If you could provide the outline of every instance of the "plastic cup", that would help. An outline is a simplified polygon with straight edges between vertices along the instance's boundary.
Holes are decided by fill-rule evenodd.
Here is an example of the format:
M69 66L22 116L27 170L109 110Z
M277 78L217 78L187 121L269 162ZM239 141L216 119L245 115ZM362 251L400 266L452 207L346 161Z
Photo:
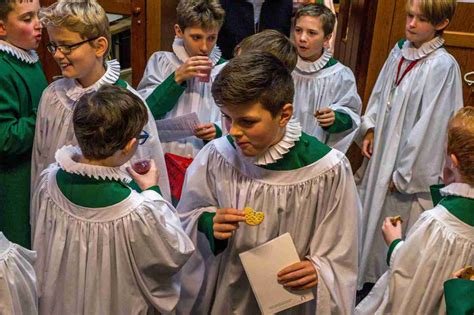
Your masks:
M149 171L151 166L150 161L149 159L141 159L143 160L132 161L131 165L133 170L137 173L141 175L145 174Z
M206 75L207 76L199 77L199 82L208 83L210 80L211 68L207 69L209 70L201 70L200 73L205 73Z

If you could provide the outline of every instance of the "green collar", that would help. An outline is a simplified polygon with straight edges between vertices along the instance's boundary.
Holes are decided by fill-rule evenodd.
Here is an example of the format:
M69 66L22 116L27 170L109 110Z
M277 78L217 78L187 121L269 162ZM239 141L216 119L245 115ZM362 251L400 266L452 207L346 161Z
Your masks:
M68 200L79 206L91 208L100 208L114 205L126 199L130 195L131 190L127 185L115 180L110 180L96 179L86 176L70 173L63 170L59 169L56 175L56 179L59 189Z
M285 171L298 169L314 163L322 158L332 150L332 149L315 138L303 132L298 142L295 142L295 146L291 148L289 152L285 154L283 158L274 163L262 166L265 169L277 171ZM233 138L228 134L227 139L232 146L236 148Z
M449 212L465 223L471 226L474 226L474 199L464 197L454 196L446 196L441 200L439 204L446 208Z
M338 62L337 60L332 57L331 57L324 67L321 69L325 69L333 66L337 64Z

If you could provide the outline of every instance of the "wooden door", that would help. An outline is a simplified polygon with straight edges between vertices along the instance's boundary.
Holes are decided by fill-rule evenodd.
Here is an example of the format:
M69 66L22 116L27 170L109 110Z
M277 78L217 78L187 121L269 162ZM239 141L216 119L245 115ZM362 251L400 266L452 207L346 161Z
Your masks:
M132 84L135 88L141 79L149 56L155 51L163 49L170 49L174 35L173 26L175 22L177 0L98 0L107 13L124 15L131 18L130 31L131 29L131 37L130 41L131 53ZM47 32L44 32L44 38L38 50L47 77L50 82L54 76L60 75L60 71L52 57L45 49L46 44L49 40L47 36ZM45 6L51 5L56 0L42 0L40 5Z

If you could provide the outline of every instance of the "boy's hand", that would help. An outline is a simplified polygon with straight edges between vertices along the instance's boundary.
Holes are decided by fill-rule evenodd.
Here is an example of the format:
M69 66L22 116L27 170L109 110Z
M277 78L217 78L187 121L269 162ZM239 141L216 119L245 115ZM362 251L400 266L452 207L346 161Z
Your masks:
M383 222L382 228L383 236L388 247L394 240L399 239L401 239L402 235L402 231L401 222L399 221L396 222L395 225L390 221L391 217L386 217Z
M158 184L160 173L156 166L155 162L152 158L150 161L150 168L148 172L142 175L134 171L131 167L127 167L126 169L130 175L140 188L143 191L153 186L159 185Z
M361 151L363 156L367 157L369 160L371 157L373 152L374 134L374 129L372 128L373 129L369 129L364 137L364 138Z
M300 290L304 290L312 288L316 286L318 282L318 275L316 270L313 264L308 260L303 260L303 261L295 263L283 269L277 274L278 282L286 288L299 291Z
M239 228L239 222L245 222L245 215L244 211L239 210L231 208L223 208L221 209L217 209L216 214L213 219L213 223L214 237L222 240L230 238L233 234L233 232Z
M469 280L474 280L474 274L472 274L472 267L466 267L461 269L460 269L455 272L452 274L452 278L464 279ZM468 279L464 278L466 277L465 273L468 273ZM466 272L467 269L470 269L469 272Z
M175 72L175 80L177 84L181 84L185 81L194 77L207 77L212 67L212 63L207 56L195 56L188 58L188 60L177 68Z
M334 111L329 108L326 107L321 109L317 111L314 115L316 118L321 127L329 127L333 125L335 121L335 115Z
M194 131L195 136L203 140L208 141L215 139L217 133L215 125L212 123L204 123L206 124L201 124L196 127Z

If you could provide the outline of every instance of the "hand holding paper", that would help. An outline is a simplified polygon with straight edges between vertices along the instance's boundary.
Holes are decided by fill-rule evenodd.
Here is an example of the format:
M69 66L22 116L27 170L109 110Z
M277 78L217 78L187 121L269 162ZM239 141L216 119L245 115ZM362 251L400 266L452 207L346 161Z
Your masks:
M316 286L318 282L318 277L317 272L313 264L308 260L303 260L303 261L295 263L283 269L277 274L278 278L278 282L286 288L294 290L304 290L312 288Z
M196 127L194 131L194 135L199 138L203 140L209 141L215 139L217 133L215 125L212 123L204 123L206 124L201 124Z
M217 209L216 214L213 219L214 238L223 240L231 237L233 232L239 228L239 222L245 222L245 215L244 211L239 210L231 208L225 208L221 209Z

